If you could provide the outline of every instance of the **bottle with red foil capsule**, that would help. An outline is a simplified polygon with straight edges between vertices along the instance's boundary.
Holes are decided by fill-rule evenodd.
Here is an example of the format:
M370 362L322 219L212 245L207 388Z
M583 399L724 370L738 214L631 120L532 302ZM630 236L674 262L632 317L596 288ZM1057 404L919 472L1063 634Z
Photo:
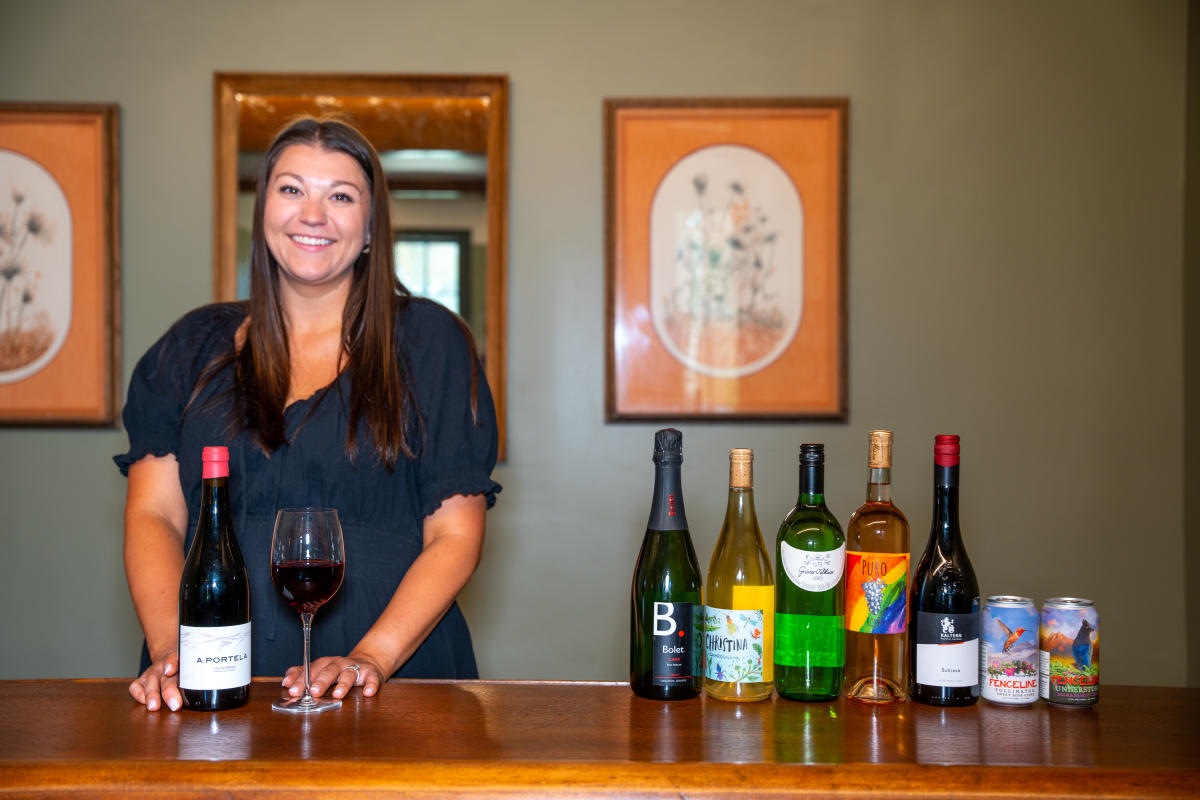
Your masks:
M846 527L845 608L846 638L845 693L847 697L871 703L891 703L905 700L908 693L908 593L910 528L906 517L891 500L892 431L875 429L869 433L868 474L865 502L854 513Z
M246 567L232 528L229 504L229 457L227 447L204 447L203 451L202 494L200 514L182 571L179 595L179 685L187 710L213 711L239 707L247 702L251 680L250 659L251 643L250 591Z
M975 703L979 695L980 597L977 580L964 546L958 518L959 480L959 436L940 435L935 438L934 509L929 542L913 574L910 602L912 627L909 650L912 673L910 694L913 700L938 706L957 706Z

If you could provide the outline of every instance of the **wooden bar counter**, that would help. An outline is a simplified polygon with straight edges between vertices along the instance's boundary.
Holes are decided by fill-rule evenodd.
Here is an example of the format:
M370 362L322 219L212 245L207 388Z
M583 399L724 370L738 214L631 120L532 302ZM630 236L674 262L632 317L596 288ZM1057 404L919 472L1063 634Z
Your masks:
M211 797L261 798L484 797L859 798L1200 797L1200 689L1103 686L1100 704L1087 710L1050 707L1004 708L983 702L968 708L941 709L909 703L878 708L843 700L827 704L802 704L779 699L753 704L732 704L701 699L663 704L634 697L625 684L562 682L392 682L374 699L353 692L341 709L307 717L271 711L277 681L256 681L248 707L217 714L148 712L128 697L125 680L0 682L0 797Z

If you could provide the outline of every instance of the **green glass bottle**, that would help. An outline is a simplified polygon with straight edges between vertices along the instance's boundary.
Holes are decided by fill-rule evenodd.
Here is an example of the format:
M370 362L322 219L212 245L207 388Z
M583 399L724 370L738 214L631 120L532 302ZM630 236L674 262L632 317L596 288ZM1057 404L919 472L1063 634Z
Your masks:
M843 574L845 555L845 537L838 522L824 503L824 445L805 443L800 449L800 484L798 502L780 525L776 549L776 604L775 687L780 696L793 700L820 701L837 699L842 684L844 659L844 599Z
M630 686L634 694L651 699L673 700L697 697L703 687L701 627L703 623L702 580L685 516L681 486L682 435L677 429L667 428L656 432L654 449L655 481L651 511L633 579L631 597Z

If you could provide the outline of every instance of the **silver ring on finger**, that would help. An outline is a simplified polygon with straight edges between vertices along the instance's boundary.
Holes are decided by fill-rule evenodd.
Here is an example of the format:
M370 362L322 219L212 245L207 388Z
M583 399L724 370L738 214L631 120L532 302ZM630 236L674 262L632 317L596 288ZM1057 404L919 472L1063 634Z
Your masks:
M354 671L356 675L356 682L361 676L361 669L360 665L356 664L351 664L343 667L343 671L348 669Z

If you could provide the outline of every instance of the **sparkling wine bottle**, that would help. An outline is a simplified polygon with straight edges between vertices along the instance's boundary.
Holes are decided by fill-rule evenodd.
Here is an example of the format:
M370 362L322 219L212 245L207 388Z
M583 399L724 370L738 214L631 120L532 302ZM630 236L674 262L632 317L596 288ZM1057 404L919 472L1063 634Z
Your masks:
M681 488L682 434L677 429L668 428L657 431L653 456L655 479L650 517L635 568L631 594L630 687L636 695L653 699L672 700L697 697L703 685L701 630L703 612L702 599L702 580L686 519Z
M212 711L237 707L247 702L250 688L250 642L251 628L249 583L245 565L231 525L228 482L228 451L226 447L205 447L202 454L203 464L202 502L198 523L183 567L179 596L179 684L186 709Z
M934 705L947 706L969 705L977 701L979 693L979 656L980 600L977 580L964 547L958 519L959 436L940 435L935 438L934 514L928 544L914 572L910 597L912 632L909 649L912 668L911 699Z
M903 701L908 693L907 661L908 657L907 595L910 531L907 519L891 500L891 479L892 431L877 430L869 432L868 475L866 501L851 517L846 529L847 543L845 578L846 615L846 662L844 687L847 697L867 702L884 703Z
M768 699L773 691L774 595L771 563L756 517L753 498L753 452L748 449L735 449L730 452L730 477L726 517L710 561L705 589L706 602L704 623L706 692L711 697L724 700L749 701Z
M824 502L824 444L805 443L800 447L800 486L797 504L781 523L776 542L776 593L775 687L780 696L793 700L820 701L836 699L841 689L844 659L843 574L846 540L839 524Z

